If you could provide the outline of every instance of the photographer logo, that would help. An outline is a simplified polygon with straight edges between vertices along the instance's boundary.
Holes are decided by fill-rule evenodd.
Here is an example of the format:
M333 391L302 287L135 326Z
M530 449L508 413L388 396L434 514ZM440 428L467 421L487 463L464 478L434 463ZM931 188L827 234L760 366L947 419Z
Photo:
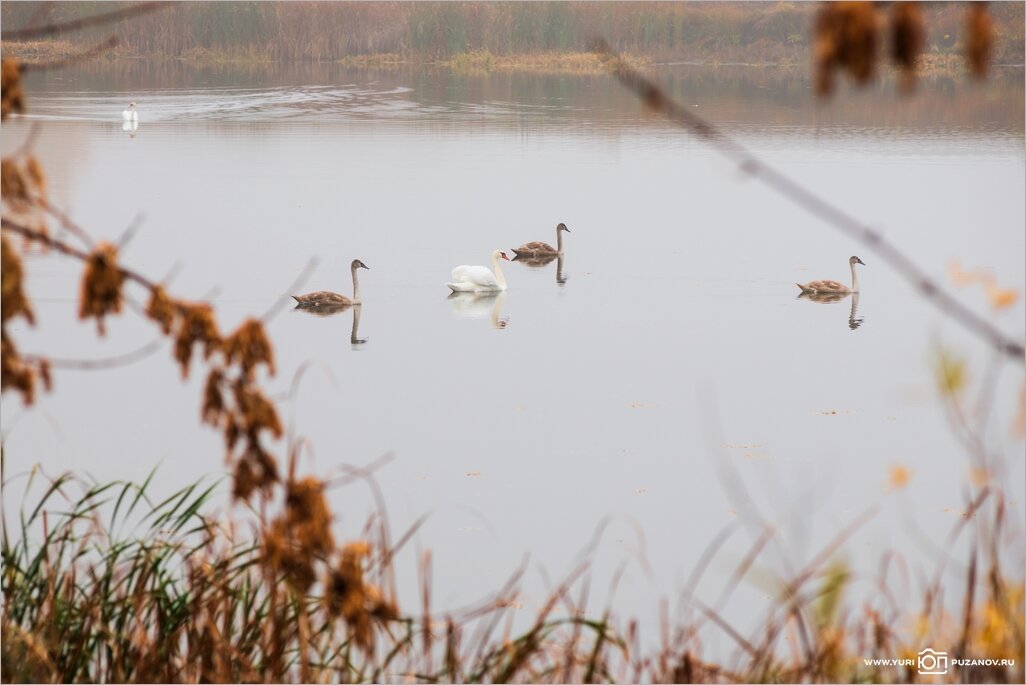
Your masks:
M942 675L947 674L949 666L947 652L937 652L930 648L926 648L918 653L918 673L922 675Z

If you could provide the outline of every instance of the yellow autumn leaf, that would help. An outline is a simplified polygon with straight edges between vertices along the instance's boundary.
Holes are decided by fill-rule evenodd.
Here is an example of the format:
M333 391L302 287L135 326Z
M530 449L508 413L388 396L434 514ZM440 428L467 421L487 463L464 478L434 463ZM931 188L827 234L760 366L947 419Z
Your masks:
M907 486L911 478L911 471L905 467L898 465L890 467L888 480L889 486L893 489L901 489Z
M977 280L977 276L970 272L964 270L956 258L949 261L947 270L950 281L956 286L961 287L971 284Z
M990 474L987 470L979 468L970 468L969 475L970 481L976 486L981 488L989 484L991 480Z
M992 305L996 309L1001 309L1006 308L1014 304L1018 299L1018 292L1013 289L1000 288L993 283L987 283L986 286L987 293Z
M936 368L938 385L943 393L947 395L956 395L963 390L967 382L967 373L965 360L954 355L942 349L937 355Z

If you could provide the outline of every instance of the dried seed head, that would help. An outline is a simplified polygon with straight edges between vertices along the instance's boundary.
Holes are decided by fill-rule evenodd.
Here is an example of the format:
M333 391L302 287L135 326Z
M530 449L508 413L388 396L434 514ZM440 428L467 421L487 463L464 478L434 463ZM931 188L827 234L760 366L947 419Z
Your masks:
M0 193L5 201L15 206L22 206L29 200L29 187L22 173L20 166L16 160L11 158L4 158L0 163Z
M876 12L872 3L868 2L844 3L842 8L845 18L842 34L842 48L839 56L841 64L861 86L869 82L875 73L878 38Z
M220 334L210 305L205 303L180 304L181 315L175 341L175 357L181 367L183 378L187 378L194 344L198 343L204 345L204 358L208 358L220 347L221 341Z
M166 335L170 334L173 326L175 313L176 312L174 303L167 294L163 287L158 285L151 291L151 295L146 308L146 315L152 320L160 324L162 332Z
M231 453L241 436L241 433L238 422L233 415L230 415L226 421L224 431L226 446L229 452L229 458Z
M878 19L872 2L838 2L823 4L818 12L815 26L814 55L817 94L824 95L831 93L834 87L834 70L843 69L860 85L865 85L871 80L875 73L878 38Z
M356 541L347 544L341 551L339 565L330 573L326 587L325 600L329 613L334 616L341 615L357 645L369 653L373 647L373 620L389 620L398 615L398 611L392 603L383 600L380 590L371 584L365 582L363 568L365 559L369 556L371 549L370 545L363 541Z
M901 87L903 92L908 93L915 89L916 78L916 61L923 48L925 31L922 15L919 6L912 2L899 2L892 5L891 18L891 57L893 61L901 70Z
M324 496L324 484L316 478L309 477L298 481L290 482L287 487L285 521L289 535L303 550L313 556L322 556L335 546L331 530L331 514Z
M271 401L264 395L260 389L241 378L236 380L233 387L235 400L238 411L237 419L241 419L244 434L249 438L251 442L256 440L261 431L267 430L276 438L280 438L284 434L276 409Z
M80 319L96 318L99 334L105 334L104 319L105 315L120 312L122 307L122 289L124 276L117 264L117 249L114 245L104 242L97 245L88 260L81 285L79 314Z
M315 580L315 566L334 546L330 525L330 512L325 501L323 483L314 477L290 482L286 488L285 512L274 522L264 538L264 556L266 563L285 575L287 581L302 592L306 592Z
M279 477L276 462L273 457L257 444L251 444L236 462L233 478L233 497L237 499L248 500L255 491L261 490L267 495L274 483L279 482Z
M259 319L248 319L230 336L224 342L224 353L229 364L238 363L244 375L251 376L256 366L262 363L266 364L271 375L275 373L274 357L273 348L262 323Z
M294 542L290 540L285 532L281 521L276 521L264 535L262 561L276 573L282 574L290 585L300 592L305 594L313 584L316 578L313 559L301 551Z
M30 324L34 324L34 317L29 301L25 295L23 285L23 268L19 253L4 235L0 241L0 281L2 285L0 299L0 318L4 324L18 315L23 316Z
M836 67L839 41L837 28L838 16L832 5L823 4L817 13L814 31L814 42L813 53L815 72L816 93L821 96L832 94L834 87L834 71Z
M987 73L992 55L994 39L994 27L985 2L971 3L968 11L967 22L966 57L972 74L977 78L984 78Z
M398 620L399 616L399 610L395 603L384 598L376 587L370 586L373 592L369 593L371 600L370 613L377 621L389 621Z
M215 367L211 369L205 385L203 402L201 412L202 421L210 425L217 426L225 410L225 406L221 388L224 377L221 369Z
M35 398L35 370L20 357L16 347L4 331L0 340L0 388L4 392L12 389L20 392L25 405L31 405Z
M0 71L2 75L0 79L0 119L6 119L10 113L19 113L23 111L23 98L21 84L21 66L17 59L4 58L0 64Z
M23 213L34 209L33 202L38 198L46 198L46 179L38 160L33 154L23 158L4 158L0 164L0 193L3 197L3 201L9 205L15 212Z
M243 459L239 459L236 464L233 475L233 499L248 501L250 497L257 488L257 478L253 471L253 467L250 461Z

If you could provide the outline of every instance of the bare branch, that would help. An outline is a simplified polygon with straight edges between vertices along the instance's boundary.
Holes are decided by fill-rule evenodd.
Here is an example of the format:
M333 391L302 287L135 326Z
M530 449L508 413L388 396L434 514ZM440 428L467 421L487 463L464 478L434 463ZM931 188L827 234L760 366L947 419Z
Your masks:
M54 368L61 368L77 370L99 370L126 366L150 356L166 341L162 335L134 351L112 357L96 359L60 359L31 355L22 355L26 361L41 362L45 361Z
M40 243L56 251L83 261L88 261L90 257L89 253L74 247L65 242L50 236L40 231L3 217L0 221L0 228L16 233L35 242ZM157 285L138 273L124 267L117 267L126 279L131 280L150 290L156 289Z
M121 20L163 9L174 3L168 2L146 2L133 5L126 8L82 18L58 24L48 24L38 27L33 27L0 32L0 40L13 40L39 38L87 27L117 22Z

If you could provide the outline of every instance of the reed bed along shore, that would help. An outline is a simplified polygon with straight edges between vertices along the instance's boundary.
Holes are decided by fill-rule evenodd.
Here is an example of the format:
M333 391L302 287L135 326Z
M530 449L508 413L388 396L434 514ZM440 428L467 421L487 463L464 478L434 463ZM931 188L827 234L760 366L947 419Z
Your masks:
M775 595L752 613L764 617L756 631L744 634L719 616L724 597L715 602L683 591L681 615L661 629L660 647L645 649L641 635L656 631L606 606L596 611L586 605L590 571L587 562L563 579L523 629L513 630L523 569L512 572L509 582L477 606L448 614L432 606L430 554L425 554L418 569L396 569L396 553L415 534L416 527L394 539L381 510L348 542L333 544L338 530L323 501L325 483L309 478L289 482L283 503L260 512L242 506L213 517L218 482L202 480L156 502L151 495L153 476L144 483L90 483L67 474L49 481L36 472L19 484L33 494L16 517L3 519L3 681L13 682L917 682L916 656L924 643L973 665L950 669L947 682L1021 682L1023 678L1024 589L1021 577L1006 575L1002 541L1017 528L1005 521L1005 503L1000 490L981 489L949 541L966 534L974 538L969 558L949 561L966 565L965 581L943 582L940 568L922 573L929 581L915 593L901 590L900 558L887 554L876 578L859 578L843 560L844 543L862 516L791 577L775 579ZM774 533L767 528L732 574L728 596L762 560ZM718 630L734 641L735 657L716 663L702 653L703 636ZM421 606L404 608L396 602L396 583L419 577ZM717 554L719 542L710 546L692 580L698 579ZM879 589L867 599L854 599L853 587L867 583ZM310 553L336 563L316 566L303 556ZM875 659L903 659L903 665L888 665Z

